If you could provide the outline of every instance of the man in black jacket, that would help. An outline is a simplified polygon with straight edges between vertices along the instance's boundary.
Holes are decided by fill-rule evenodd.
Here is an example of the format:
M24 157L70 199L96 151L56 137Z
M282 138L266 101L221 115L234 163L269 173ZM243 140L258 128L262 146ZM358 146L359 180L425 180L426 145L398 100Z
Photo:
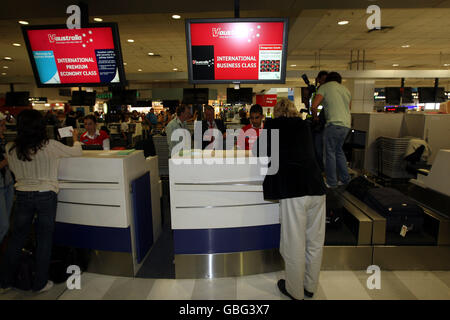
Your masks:
M223 121L219 119L214 119L214 108L211 106L207 105L206 107L205 105L205 120L202 121L202 138L205 137L205 132L209 129L218 129L222 134L225 139L226 127ZM203 141L202 144L202 149L204 149L210 144L214 141L214 136L210 137L209 136L208 134L207 141ZM212 140L209 140L208 142L209 137Z
M281 292L293 299L303 299L305 295L311 297L317 289L325 234L325 187L315 155L311 131L308 123L300 118L294 104L287 99L281 99L274 108L275 119L267 119L264 128L267 132L268 139L267 154L273 159L275 155L270 154L271 145L276 142L270 140L271 130L279 130L279 168L275 175L266 175L263 184L264 200L280 200L280 217L281 227L280 250L285 262L286 278L279 281L278 286ZM259 141L254 144L253 150L258 147Z

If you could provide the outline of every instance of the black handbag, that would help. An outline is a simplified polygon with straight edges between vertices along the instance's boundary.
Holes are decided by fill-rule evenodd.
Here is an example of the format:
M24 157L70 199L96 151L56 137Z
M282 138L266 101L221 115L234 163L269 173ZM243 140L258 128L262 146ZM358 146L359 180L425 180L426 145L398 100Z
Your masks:
M23 248L22 251L17 270L14 280L14 287L21 290L27 291L32 289L33 282L35 277L36 269L36 265L35 258L32 252Z

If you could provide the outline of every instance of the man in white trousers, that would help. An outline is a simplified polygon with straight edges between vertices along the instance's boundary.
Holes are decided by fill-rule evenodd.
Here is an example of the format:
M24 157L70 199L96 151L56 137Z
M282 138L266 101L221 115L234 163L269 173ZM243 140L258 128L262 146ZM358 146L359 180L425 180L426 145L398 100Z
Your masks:
M285 262L286 281L285 286L286 291L298 299L302 299L304 294L311 296L317 290L322 257L325 232L325 195L320 196L307 196L280 200L280 215L281 229L280 252Z
M278 172L272 175L266 175L263 186L265 200L280 200L280 218L281 228L280 251L285 262L286 280L282 279L278 281L278 287L281 292L292 299L303 299L305 295L311 298L317 289L325 235L325 214L326 210L325 187L315 155L311 130L308 123L301 119L293 103L287 99L281 99L274 108L274 119L268 119L264 126L268 136L267 156L274 158L270 153L271 147L270 130L279 130L279 167Z

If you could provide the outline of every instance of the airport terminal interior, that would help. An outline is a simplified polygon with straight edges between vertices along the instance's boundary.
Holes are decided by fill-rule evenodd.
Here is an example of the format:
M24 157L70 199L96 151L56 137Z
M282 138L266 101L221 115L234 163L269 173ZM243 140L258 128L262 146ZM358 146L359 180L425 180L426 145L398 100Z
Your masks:
M258 132L277 120L280 105L294 105L295 116L310 130L304 139L310 139L315 165L323 178L326 197L324 242L317 288L307 300L450 300L450 18L450 0L311 1L295 0L261 1L246 0L90 1L25 0L4 2L0 14L0 166L0 217L9 224L0 232L0 266L7 265L8 249L15 242L15 225L20 195L26 191L20 181L7 201L7 177L4 172L5 145L20 140L20 113L36 109L43 119L47 136L69 147L81 145L82 153L57 160L57 205L48 278L52 285L37 292L31 290L35 273L39 231L34 224L21 247L11 288L1 288L0 300L291 300L279 287L287 263L280 252L280 240L286 231L280 223L282 202L266 198L266 180L276 158L254 153L263 136L239 138L245 131ZM347 129L340 150L349 181L333 181L329 176L327 128L332 125L331 81L349 96ZM185 129L183 135L174 139L174 128Z

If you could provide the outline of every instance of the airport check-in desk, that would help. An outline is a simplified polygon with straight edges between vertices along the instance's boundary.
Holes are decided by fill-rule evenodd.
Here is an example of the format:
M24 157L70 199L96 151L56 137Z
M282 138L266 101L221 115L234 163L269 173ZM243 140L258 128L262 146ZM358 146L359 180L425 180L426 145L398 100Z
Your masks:
M262 184L264 177L260 170L262 166L256 158L248 158L248 152L238 151L232 158L235 164L219 164L210 164L176 163L180 158L169 159L170 198L171 204L171 220L174 238L175 270L176 278L210 278L238 276L283 270L283 260L279 253L280 229L278 202L264 201ZM356 206L345 198L341 198L344 209L342 230L327 230L322 269L335 270L351 269L356 270L366 269L372 262L373 249L372 245L373 221ZM200 151L193 151L197 157L204 156L204 160L210 158ZM245 164L237 164L237 158L246 160ZM251 165L251 159L257 163Z
M134 276L139 270L153 245L161 234L161 211L160 207L161 187L158 169L158 157L150 157L145 159L143 151L135 151L127 155L122 155L117 151L83 151L83 157L78 157L61 159L59 168L58 177L60 186L55 231L55 244L73 247L91 249L88 271L104 274L127 276Z

